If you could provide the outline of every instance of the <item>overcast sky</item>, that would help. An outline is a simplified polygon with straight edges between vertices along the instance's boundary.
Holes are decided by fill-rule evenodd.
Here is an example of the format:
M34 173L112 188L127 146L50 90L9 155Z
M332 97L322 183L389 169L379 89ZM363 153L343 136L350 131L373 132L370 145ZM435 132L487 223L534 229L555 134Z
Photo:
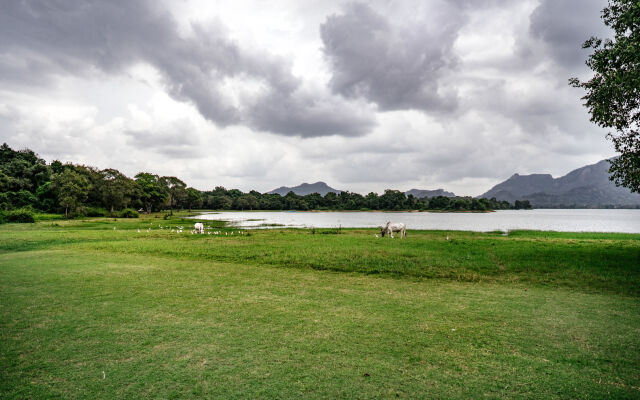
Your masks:
M262 191L322 180L334 188L359 192L443 188L460 195L478 195L515 173L550 173L556 176L614 155L605 131L593 125L580 99L584 92L567 86L568 77L590 77L581 43L592 35L608 35L599 15L607 0L438 0L349 2L341 1L169 1L3 0L0 13L0 140L15 148L30 148L48 161L56 159L103 168L114 167L130 176L142 171L179 177L189 185L205 191L216 186Z

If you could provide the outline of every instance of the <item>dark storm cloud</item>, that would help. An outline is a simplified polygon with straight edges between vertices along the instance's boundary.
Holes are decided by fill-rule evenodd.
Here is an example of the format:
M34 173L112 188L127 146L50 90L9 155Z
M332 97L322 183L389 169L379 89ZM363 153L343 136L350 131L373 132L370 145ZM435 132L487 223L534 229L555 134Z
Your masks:
M453 68L456 62L452 47L464 18L452 12L451 18L437 23L423 20L406 25L394 24L367 4L357 3L347 6L343 14L329 16L320 28L326 58L331 66L332 75L330 86L333 92L351 98L364 98L377 104L381 110L419 109L426 111L450 110L456 108L456 92L442 86L439 81L444 72Z
M608 32L600 17L601 11L607 4L605 0L543 0L530 16L530 32L533 37L543 41L547 46L550 54L556 62L565 67L574 68L584 63L589 52L581 48L582 44L591 36L605 37Z
M248 111L252 118L250 126L258 130L274 130L285 135L294 135L303 130L306 137L325 136L330 135L334 132L339 130L343 136L358 136L363 132L368 132L375 124L369 113L361 110L356 106L343 100L333 98L325 99L302 93L284 98L284 104L277 94L270 93L254 104Z
M372 114L364 112L347 114L334 103L318 94L318 99L312 99L300 94L301 82L291 74L289 64L262 51L247 51L236 44L219 24L203 26L193 24L191 36L180 36L175 19L155 1L33 1L6 1L0 14L0 82L9 85L40 85L58 76L95 76L96 72L110 74L121 73L137 63L148 63L159 71L169 94L179 100L192 102L203 116L221 126L236 124L246 125L278 134L304 136L333 135L363 135L373 124ZM246 97L247 104L235 104L222 87L228 79L259 81L262 86L262 95L268 102L262 104ZM321 126L324 119L328 123Z

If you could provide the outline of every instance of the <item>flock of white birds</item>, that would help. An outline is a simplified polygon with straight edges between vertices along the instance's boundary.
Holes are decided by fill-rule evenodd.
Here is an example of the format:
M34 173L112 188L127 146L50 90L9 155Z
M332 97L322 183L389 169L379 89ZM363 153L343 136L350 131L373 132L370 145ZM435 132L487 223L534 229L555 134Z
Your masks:
M154 227L150 227L145 230L137 229L137 233L142 233L146 231L148 233L153 231L166 230L172 233L180 234L184 232L188 232L191 234L198 234L198 231L194 229L187 231L184 230L184 226L163 226L159 224L155 230ZM236 234L238 235L242 235L246 234L242 231L213 231L211 226L205 226L205 230L207 235L223 235L228 236ZM112 230L116 230L115 225Z

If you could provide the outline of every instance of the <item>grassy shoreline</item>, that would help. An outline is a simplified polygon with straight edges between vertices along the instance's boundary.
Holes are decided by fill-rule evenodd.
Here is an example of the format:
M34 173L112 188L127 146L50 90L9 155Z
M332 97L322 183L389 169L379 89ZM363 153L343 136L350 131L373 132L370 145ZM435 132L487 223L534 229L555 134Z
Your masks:
M640 385L640 235L514 231L507 235L454 231L410 231L407 240L374 238L374 229L280 229L244 231L208 220L210 235L190 235L185 213L168 220L147 216L137 219L48 220L32 224L0 225L0 398L75 398L118 397L187 398L200 396L226 398L515 398L639 398Z

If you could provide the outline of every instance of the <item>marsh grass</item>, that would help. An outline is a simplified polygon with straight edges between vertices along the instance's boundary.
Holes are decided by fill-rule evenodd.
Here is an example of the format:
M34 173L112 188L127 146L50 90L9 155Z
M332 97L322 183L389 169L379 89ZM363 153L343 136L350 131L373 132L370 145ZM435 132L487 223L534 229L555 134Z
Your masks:
M219 234L190 235L193 222L177 215L167 220L151 215L135 220L114 219L49 220L27 225L11 224L0 226L0 398L176 398L181 397L254 398L639 398L640 394L640 235L536 232L485 233L429 231L410 231L407 240L374 238L374 229L341 229L339 234L311 235L309 230L283 229L243 232L214 221L202 221ZM183 233L170 232L182 225Z

